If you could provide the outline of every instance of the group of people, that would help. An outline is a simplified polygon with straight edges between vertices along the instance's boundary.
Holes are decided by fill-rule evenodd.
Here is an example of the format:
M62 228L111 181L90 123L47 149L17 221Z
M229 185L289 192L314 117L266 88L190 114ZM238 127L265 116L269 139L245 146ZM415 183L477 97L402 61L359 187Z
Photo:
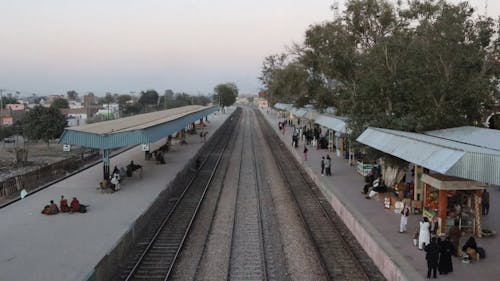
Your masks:
M63 196L61 196L60 202L60 206L58 207L56 203L55 204L53 200L51 200L49 205L46 205L43 209L41 213L47 215L54 215L60 213L60 212L65 213L76 213L74 212L86 213L87 211L87 205L80 204L79 200L75 197L74 196L69 206L67 199Z
M431 222L426 216L422 220L419 224L419 229L414 238L416 244L420 250L425 250L428 269L427 277L431 279L431 274L435 279L438 271L441 274L447 274L453 271L452 256L461 257L463 262L468 263L472 261L478 261L482 258L485 258L485 250L482 248L477 246L475 239L471 236L463 246L460 253L459 243L462 233L458 226L457 220L454 225L449 229L448 234L443 240L436 235L438 226L437 218L433 218ZM410 212L403 210L401 224L403 224L403 216L407 215Z
M330 154L327 154L325 159L325 156L322 156L321 163L321 175L331 176L332 175L331 170L331 159L329 155Z
M431 274L435 278L437 278L437 271L440 274L447 274L453 272L452 256L456 251L448 236L443 240L438 237L432 237L429 244L425 245L426 258L428 270L427 274L427 278L431 278Z
M368 174L365 179L366 184L365 184L363 188L362 193L366 195L365 199L369 199L380 193L383 193L388 191L388 189L383 180L382 177L381 173L378 167L373 167Z

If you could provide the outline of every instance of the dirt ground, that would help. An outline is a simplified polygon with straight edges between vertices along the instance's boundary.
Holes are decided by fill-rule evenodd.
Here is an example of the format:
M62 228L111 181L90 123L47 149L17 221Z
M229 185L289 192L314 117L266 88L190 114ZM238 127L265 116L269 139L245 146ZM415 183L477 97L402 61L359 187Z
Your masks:
M47 164L59 161L64 159L81 153L86 150L79 147L72 146L70 151L68 152L63 151L63 145L58 144L55 142L51 142L49 146L44 142L39 141L35 143L31 142L25 144L22 137L16 137L16 143L6 143L2 141L0 143L0 182L10 177L30 171ZM22 166L16 164L16 149L20 149L24 148L28 150L28 163Z

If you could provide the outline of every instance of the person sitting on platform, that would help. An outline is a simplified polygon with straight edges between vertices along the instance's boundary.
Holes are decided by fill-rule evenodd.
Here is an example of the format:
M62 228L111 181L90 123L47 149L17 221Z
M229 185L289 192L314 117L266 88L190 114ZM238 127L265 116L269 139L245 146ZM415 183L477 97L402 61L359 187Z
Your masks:
M373 181L373 186L371 190L369 192L367 197L365 198L369 199L372 198L379 193L383 193L387 191L387 187L384 185L383 180L379 177Z
M52 213L55 214L59 213L59 209L57 205L55 204L53 200L51 200L50 203L49 207L50 207Z
M66 213L64 212L69 212L70 210L67 200L63 195L61 195L60 206L60 208L61 212Z
M80 203L76 197L73 197L72 202L71 200L70 206L71 212L75 212L86 213L87 209L87 205L80 204Z
M132 173L135 171L140 169L140 176L142 176L142 166L138 164L135 164L132 159L129 165L127 165L127 175L128 177L132 177Z
M43 214L48 215L52 215L55 213L52 213L52 210L49 205L46 205L41 212Z
M120 183L119 176L118 174L114 174L110 182L111 182L111 186L110 186L113 191L117 191L120 190Z
M162 151L157 151L156 154L155 159L157 164L164 164L166 163L164 158L163 153Z
M112 176L116 174L118 174L119 176L120 172L117 166L115 166L112 173L111 174Z
M478 250L478 247L474 238L474 237L471 236L467 241L462 248L462 251L466 253L468 255L469 259L468 258L469 262L471 260L479 261L480 257ZM467 257L464 258L464 259L465 260Z

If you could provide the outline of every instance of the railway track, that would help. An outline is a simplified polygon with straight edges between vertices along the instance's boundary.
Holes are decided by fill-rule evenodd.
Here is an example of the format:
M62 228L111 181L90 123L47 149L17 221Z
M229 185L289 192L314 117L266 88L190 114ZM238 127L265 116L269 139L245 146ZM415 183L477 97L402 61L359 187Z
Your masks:
M263 241L262 219L259 196L259 187L261 184L257 172L259 169L256 159L256 148L254 142L254 132L249 128L254 128L253 123L253 119L248 117L243 119L247 124L243 125L244 130L240 166L240 170L234 219L234 224L231 242L231 246L230 261L227 280L267 280L265 256ZM250 114L246 109L245 115Z
M269 174L264 167L264 160L276 163L278 173L290 190L289 204L297 206L299 218L284 227L305 229L302 238L309 240L304 253L314 253L317 271L309 271L315 276L330 280L385 280L344 225L336 216L326 200L320 200L322 194L271 128L258 110L242 109L242 122L237 118L223 136L238 150L224 153L220 142L214 145L214 151L210 153L199 172L179 198L175 206L161 222L152 221L151 225L161 225L146 242L141 242L132 262L128 263L119 280L288 280L292 278L287 260L287 254L296 255L293 251L284 253L284 243L297 236L288 236L286 241L282 241L280 225L274 205L268 178ZM176 261L185 240L189 241L186 247L188 254L184 255L180 266ZM269 146L271 153L259 153L264 145ZM239 131L237 140L233 131L237 121ZM196 226L193 234L188 237L192 224ZM195 215L200 207L205 210L199 215ZM212 179L216 182L206 191ZM225 199L224 204L220 202L222 193ZM284 209L281 205L280 217ZM220 160L223 153L225 161ZM205 196L207 202L201 203ZM218 162L223 164L217 169Z
M228 144L228 138L223 136L234 130L238 118L232 117L230 123L225 127L221 137L215 142L210 143L213 146L204 148L211 151L197 172L195 177L190 181L172 209L165 218L156 217L155 220L161 220L161 222L150 222L159 226L148 242L143 242L136 248L141 249L127 265L120 276L119 280L167 280L170 274L175 261L189 232L192 223L195 217L223 154Z
M340 226L341 222L334 220L315 194L312 190L315 186L302 168L277 136L259 112L258 117L259 122L262 127L267 129L263 130L266 139L271 147L277 165L282 175L289 187L300 210L300 215L321 258L323 268L327 275L329 280L380 280L380 274L368 272L362 264L358 261L359 257L351 250L351 245L340 232L346 230Z

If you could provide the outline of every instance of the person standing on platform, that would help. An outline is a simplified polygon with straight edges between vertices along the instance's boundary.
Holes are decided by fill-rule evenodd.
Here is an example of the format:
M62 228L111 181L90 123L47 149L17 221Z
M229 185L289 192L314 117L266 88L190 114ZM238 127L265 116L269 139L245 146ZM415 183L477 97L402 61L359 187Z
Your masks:
M307 156L308 150L306 145L304 145L304 152L303 150L304 156L304 161L307 161Z
M453 270L452 260L451 256L456 252L456 250L450 240L450 237L446 237L445 240L440 243L440 256L439 261L438 270L440 274L447 274L454 271Z
M425 246L427 265L428 269L427 278L431 278L431 272L433 276L433 278L437 278L437 272L439 257L440 252L439 247L437 243L436 237L432 237L431 243Z
M321 163L321 176L324 176L325 168L325 158L326 157L322 156Z
M425 217L424 216L423 221L420 222L419 235L419 239L418 248L421 250L423 250L425 245L428 245L430 241L430 225L429 221L427 217Z
M330 154L327 154L325 162L325 173L327 176L331 176L332 175L331 170L331 159L329 155Z
M484 215L488 215L489 211L489 205L490 207L489 201L489 197L490 197L488 192L486 189L483 191L482 198L482 214Z
M408 217L410 212L409 208L405 205L405 206L401 212L400 227L400 231L398 232L403 233L407 231L407 229Z

